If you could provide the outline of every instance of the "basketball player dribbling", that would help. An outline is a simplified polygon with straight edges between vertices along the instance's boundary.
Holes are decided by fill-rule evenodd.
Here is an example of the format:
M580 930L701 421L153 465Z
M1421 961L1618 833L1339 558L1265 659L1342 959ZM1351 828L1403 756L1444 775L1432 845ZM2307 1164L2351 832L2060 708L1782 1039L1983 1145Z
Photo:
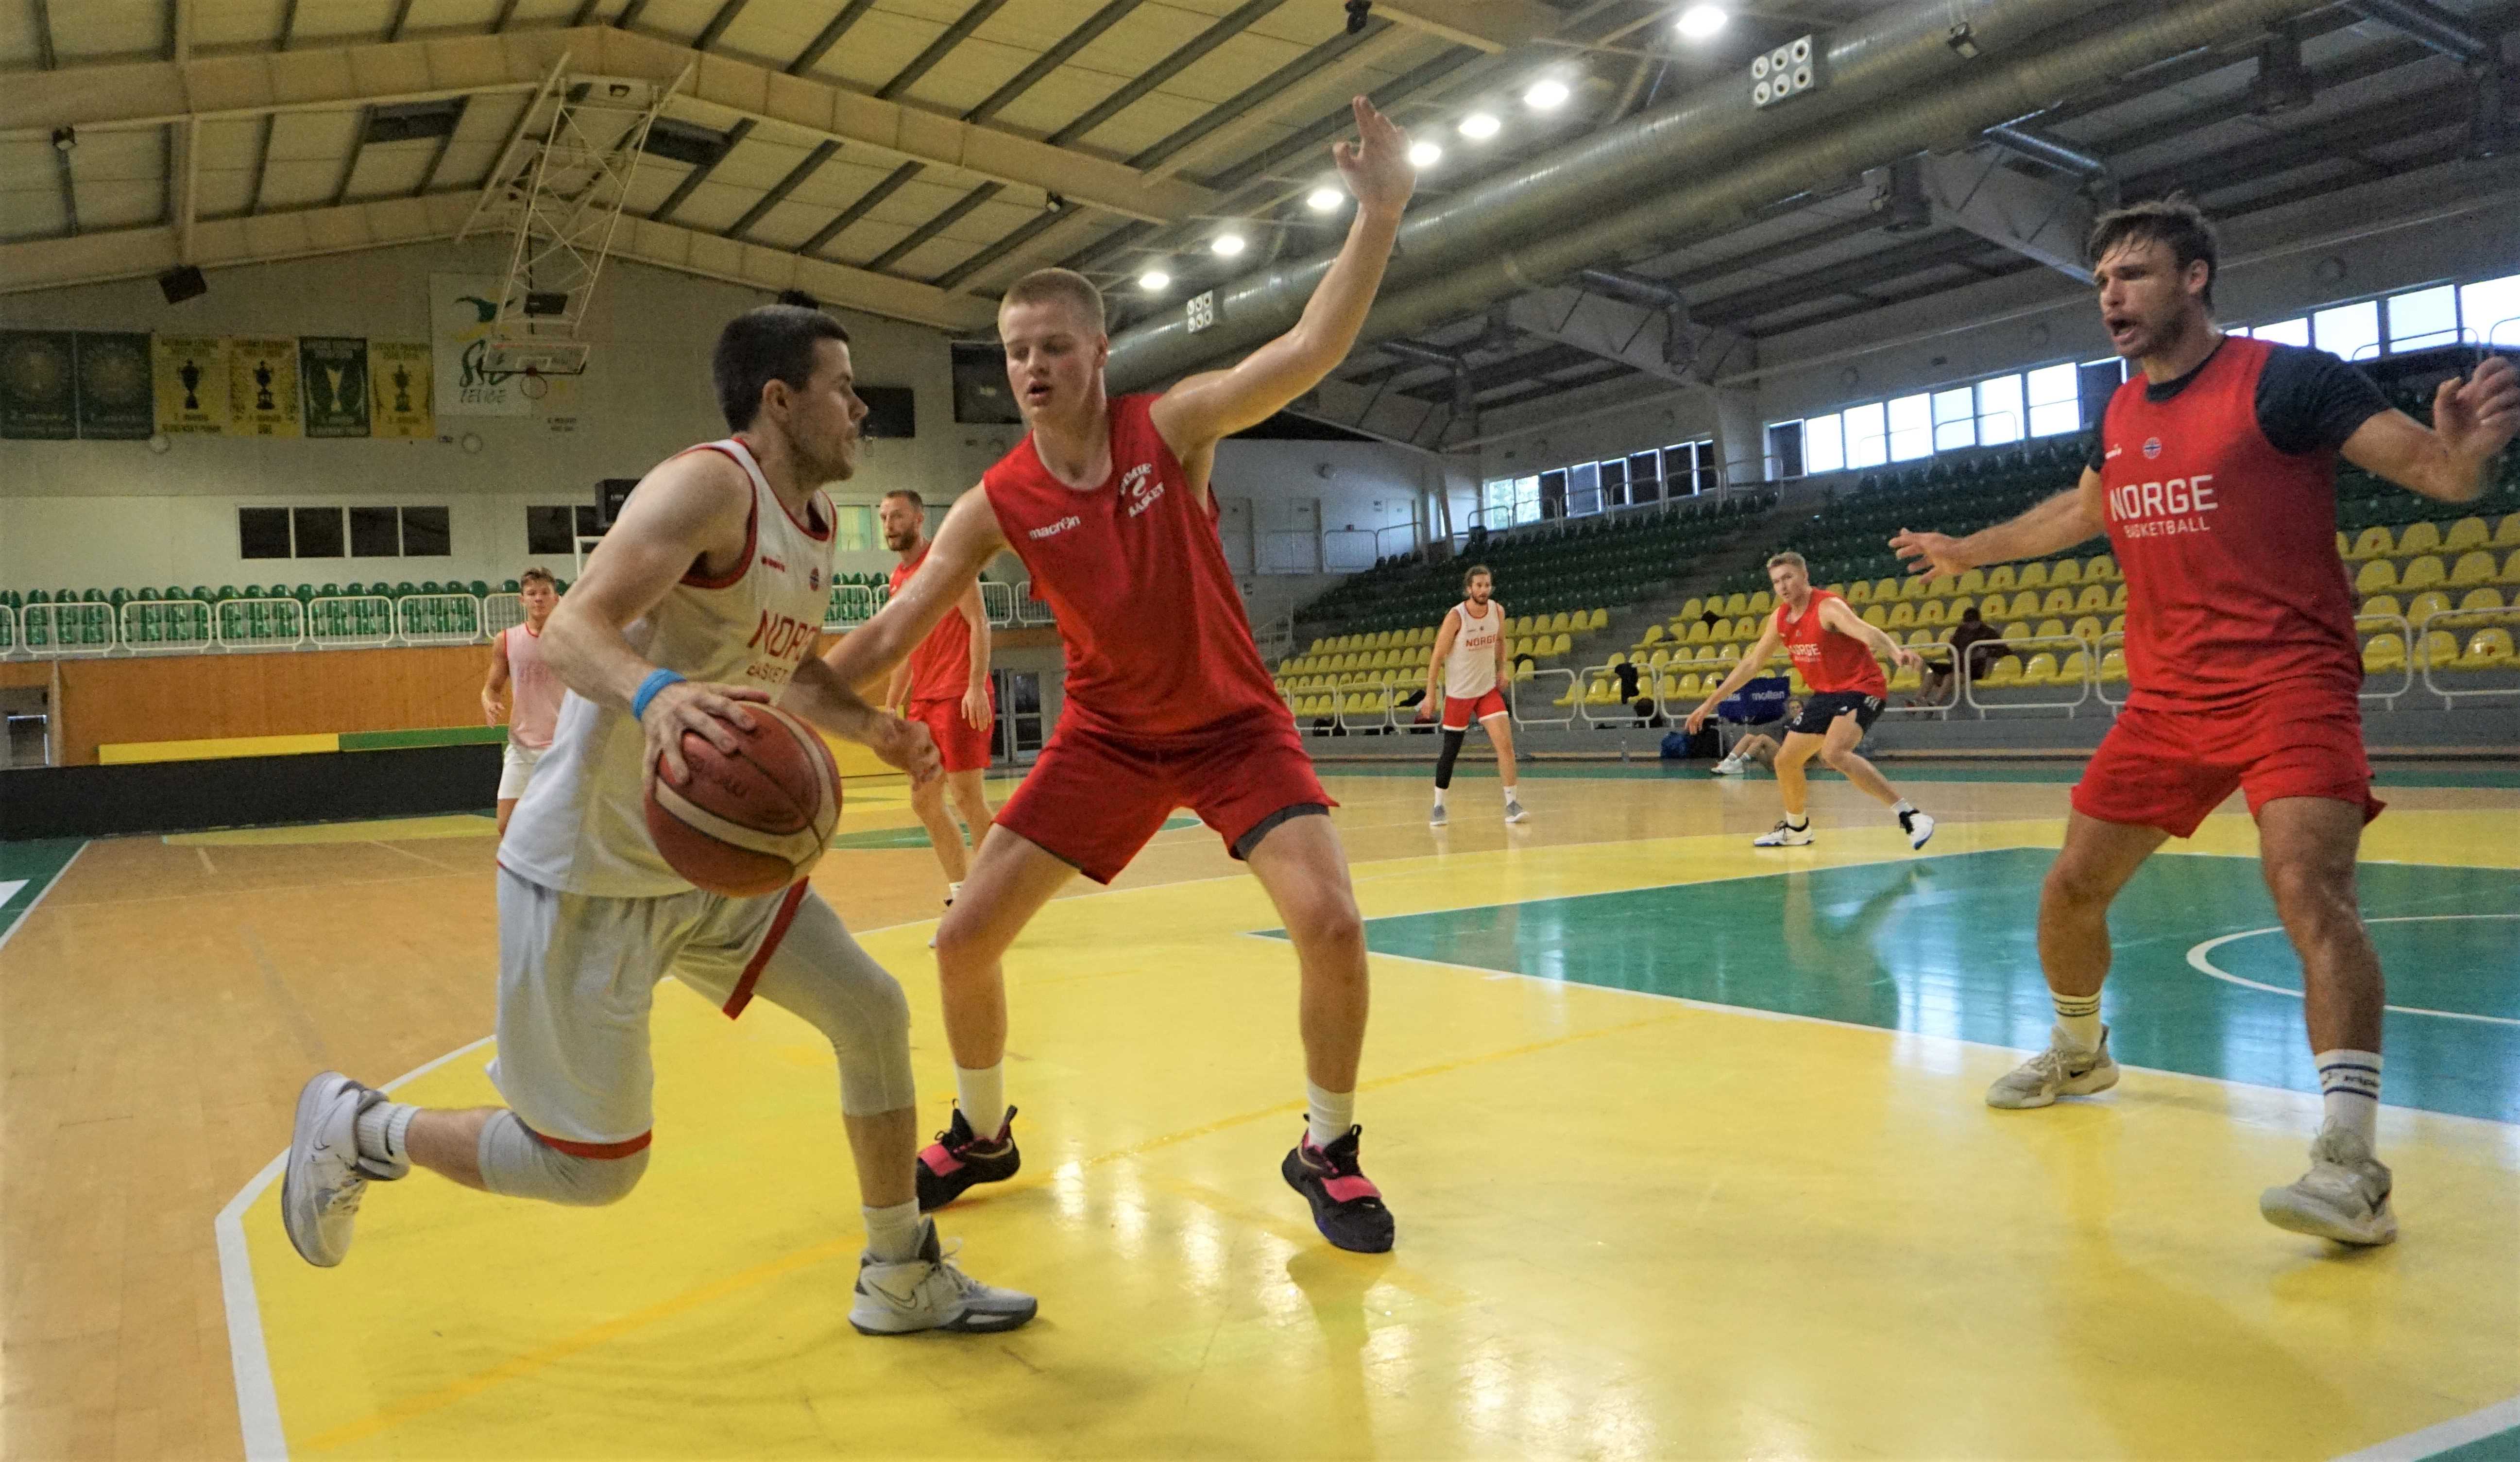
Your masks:
M944 777L913 787L912 806L925 828L947 883L946 907L958 896L968 866L964 828L976 846L992 819L982 783L990 762L995 708L990 677L990 631L981 591L975 580L953 614L946 616L893 671L882 704L929 730L938 749ZM896 490L885 494L878 510L887 548L900 558L890 576L890 590L898 595L927 556L923 499L916 491Z
M555 579L548 571L532 566L519 574L518 598L526 618L521 624L509 627L493 638L491 662L481 696L486 724L510 723L496 803L497 833L504 838L514 810L542 755L550 746L565 688L543 659L539 640L559 597Z
M645 777L685 784L684 736L697 734L732 754L749 707L771 703L873 750L922 782L937 773L925 731L872 709L811 654L828 600L834 518L820 484L854 474L865 407L854 393L846 332L820 311L781 303L749 311L725 327L712 357L718 399L733 435L660 463L641 481L540 640L552 668L568 687L552 745L499 851L500 994L493 1077L509 1106L456 1111L406 1106L335 1072L317 1074L301 1092L282 1191L285 1227L301 1256L321 1266L341 1262L367 1183L404 1178L415 1165L490 1193L587 1207L625 1199L646 1169L652 1134L650 1021L654 985L669 974L737 1017L756 994L797 1014L832 1041L868 1234L848 1319L864 1334L1008 1330L1033 1317L1033 1299L974 1282L948 1260L916 1203L917 1128L904 994L802 880L784 891L742 899L697 891L662 860L645 829Z
M1108 350L1101 294L1080 274L1044 269L1014 282L998 313L1010 381L1031 434L952 507L919 574L871 623L845 636L831 656L843 681L856 684L895 663L958 604L992 555L1013 549L1054 610L1066 652L1065 703L1054 735L990 830L936 942L946 1027L958 1070L958 1107L947 1131L921 1155L921 1204L932 1210L976 1184L1012 1177L1020 1165L1002 1080L1008 1025L1001 957L1029 921L1075 873L1108 884L1181 805L1194 809L1266 888L1298 953L1308 1128L1280 1167L1333 1246L1369 1253L1391 1247L1394 1220L1360 1165L1354 1091L1370 995L1362 926L1326 794L1257 650L1219 537L1208 480L1218 440L1265 420L1320 382L1351 349L1379 283L1415 176L1401 130L1359 96L1352 105L1362 141L1333 147L1337 166L1360 205L1345 244L1294 327L1231 369L1189 377L1161 395L1107 396L1102 374Z
M2279 1227L2363 1247L2395 1239L2391 1171L2374 1156L2385 991L2382 970L2359 911L2356 872L2362 827L2379 813L2361 729L2362 668L2352 589L2334 546L2336 456L2437 501L2467 502L2482 492L2487 465L2520 429L2520 374L2498 357L2440 386L2429 430L2395 409L2362 373L2327 352L2222 335L2211 316L2219 250L2211 227L2189 203L2139 203L2101 217L2090 241L2102 320L2120 356L2139 367L2112 395L2079 484L2010 521L1961 538L1903 529L1890 543L1921 574L2046 557L2105 531L2126 578L2128 700L2074 790L2062 849L2044 883L2038 947L2056 1017L2049 1047L1993 1084L1985 1101L1998 1109L2038 1108L2116 1084L2098 999L2112 958L2106 913L2117 892L2168 837L2188 837L2236 789L2257 822L2264 878L2304 971L2306 1026L2321 1088L2323 1120L2303 1178L2261 1194L2261 1215Z
M1936 820L1908 801L1856 748L1884 707L1888 686L1876 657L1885 657L1904 666L1920 666L1920 656L1858 617L1840 595L1812 586L1805 559L1784 551L1770 558L1768 567L1777 606L1760 638L1686 720L1687 733L1694 737L1721 702L1763 670L1781 644L1812 690L1785 727L1784 739L1773 762L1784 814L1774 829L1754 840L1755 846L1801 846L1814 842L1806 811L1808 788L1805 767L1815 754L1868 795L1891 807L1912 846L1920 850L1933 834Z
M1430 825L1440 826L1449 821L1445 799L1458 756L1473 719L1487 731L1496 756L1503 789L1506 823L1519 823L1526 813L1517 797L1518 784L1509 712L1503 688L1508 676L1504 610L1492 600L1493 578L1490 569L1480 564L1464 572L1464 602L1447 613L1430 655L1426 693L1417 713L1419 721L1435 718L1440 704L1443 742L1436 768Z

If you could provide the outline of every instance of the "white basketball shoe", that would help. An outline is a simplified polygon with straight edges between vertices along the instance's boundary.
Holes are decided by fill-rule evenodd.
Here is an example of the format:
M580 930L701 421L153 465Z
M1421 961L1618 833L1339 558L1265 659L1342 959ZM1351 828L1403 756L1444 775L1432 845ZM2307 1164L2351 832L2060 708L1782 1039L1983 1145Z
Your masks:
M2059 1095L2090 1095L2116 1085L2121 1072L2108 1051L2108 1029L2103 1026L2098 1046L2088 1050L2071 1045L2060 1027L2051 1030L2051 1045L1993 1083L1984 1097L1988 1106L2011 1111L2051 1106Z
M2261 1194L2261 1215L2277 1227L2356 1246L2384 1245L2395 1241L2399 1230L2390 1203L2393 1182L2391 1170L2377 1161L2362 1138L2331 1123L2322 1127L2311 1147L2311 1170L2290 1185L2269 1188Z
M940 1246L932 1219L922 1219L920 1250L913 1259L889 1263L863 1254L849 1319L853 1328L867 1335L903 1335L931 1330L977 1333L1011 1330L1029 1322L1037 1313L1037 1300L1032 1296L984 1284L963 1273Z
M282 1212L286 1232L298 1253L312 1264L328 1267L340 1263L352 1239L355 1214L370 1179L399 1179L409 1171L408 1161L394 1166L362 1158L356 1147L355 1124L359 1113L385 1096L338 1073L324 1072L311 1078L301 1090L283 1178Z

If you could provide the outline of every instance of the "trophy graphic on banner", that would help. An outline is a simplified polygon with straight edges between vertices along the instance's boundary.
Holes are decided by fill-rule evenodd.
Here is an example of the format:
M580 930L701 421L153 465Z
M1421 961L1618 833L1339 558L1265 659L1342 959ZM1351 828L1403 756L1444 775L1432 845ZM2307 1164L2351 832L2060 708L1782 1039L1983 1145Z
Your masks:
M396 413L409 413L414 410L410 395L411 378L406 365L397 363L391 379L395 388L394 404L393 408Z
M196 361L188 357L184 361L177 374L184 390L183 410L190 412L200 411L202 407L198 394L198 388L202 373Z
M330 410L337 413L348 410L342 392L343 368L328 365L324 370L330 403Z
M252 375L257 387L256 410L267 412L277 410L271 388L274 375L267 360L258 360Z

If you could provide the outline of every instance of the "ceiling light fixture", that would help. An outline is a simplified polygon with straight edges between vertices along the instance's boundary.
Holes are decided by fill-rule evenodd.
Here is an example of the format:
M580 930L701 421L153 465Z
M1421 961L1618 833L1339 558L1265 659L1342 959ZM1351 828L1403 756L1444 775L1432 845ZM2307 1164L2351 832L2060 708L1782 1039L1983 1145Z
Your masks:
M1325 185L1314 189L1307 197L1307 206L1313 211L1326 213L1337 209L1345 200L1346 194L1338 188Z
M1422 169L1430 167L1440 160L1443 155L1441 147L1429 141L1418 141L1412 145L1409 152L1409 160L1415 168Z
M1698 4L1690 7L1680 16L1677 28L1683 37L1694 41L1706 40L1723 30L1729 19L1728 13L1716 5Z
M1246 241L1238 233L1228 232L1216 236L1211 245L1212 251L1222 257L1234 257L1243 252L1246 247Z
M1493 114L1481 112L1471 114L1463 117L1458 125L1458 129L1462 136L1475 140L1484 140L1496 136L1501 129L1501 122Z
M1523 102L1534 111L1551 111L1562 105L1569 99L1570 90L1563 82L1553 78L1544 78L1531 86L1524 95Z
M1138 282L1142 290L1150 294L1159 294L1168 289L1172 281L1170 275L1158 268L1146 270L1139 278Z

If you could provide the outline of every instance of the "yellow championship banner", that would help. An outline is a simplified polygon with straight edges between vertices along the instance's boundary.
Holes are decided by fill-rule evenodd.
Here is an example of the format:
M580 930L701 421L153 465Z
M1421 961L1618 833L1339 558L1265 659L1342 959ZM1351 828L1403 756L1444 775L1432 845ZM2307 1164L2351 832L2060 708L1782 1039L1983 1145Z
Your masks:
M295 338L239 338L228 341L230 359L230 434L274 437L300 437L299 345Z
M384 342L371 339L367 343L371 434L380 438L427 439L435 436L431 345L426 342Z
M229 429L229 346L225 338L158 335L154 339L154 381L157 431L168 434L222 434Z

